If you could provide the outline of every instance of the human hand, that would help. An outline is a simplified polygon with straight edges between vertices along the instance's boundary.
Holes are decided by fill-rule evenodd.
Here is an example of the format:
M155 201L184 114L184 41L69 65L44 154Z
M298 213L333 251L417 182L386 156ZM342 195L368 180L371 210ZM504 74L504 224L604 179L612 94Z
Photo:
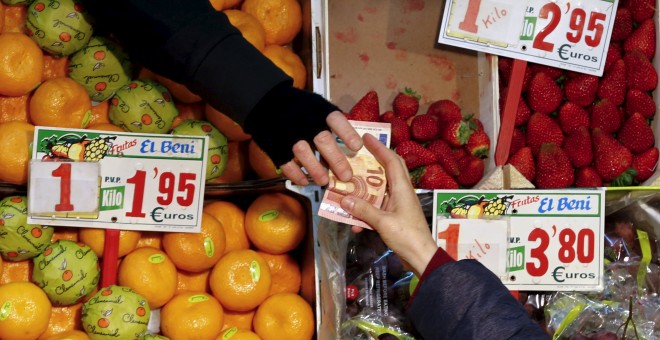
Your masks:
M409 264L417 275L423 273L427 265L437 250L437 246L432 237L429 227L409 178L409 173L402 158L371 135L365 134L363 138L366 147L385 168L388 185L388 190L380 210L365 200L351 196L344 197L341 202L341 207L355 217L360 219L368 224L378 232L386 245L396 253L405 262Z
M293 151L295 158L280 167L284 175L294 183L300 185L306 185L310 183L301 168L304 167L316 184L323 186L327 185L329 180L328 171L316 157L312 148L306 141L299 141L293 147ZM333 172L341 181L348 181L352 176L352 170L344 152L342 152L333 135L330 131L326 130L317 134L313 139L315 147ZM344 114L338 111L334 111L327 116L326 121L331 130L339 137L350 150L355 151L359 150L362 146L362 140L359 135L350 124Z

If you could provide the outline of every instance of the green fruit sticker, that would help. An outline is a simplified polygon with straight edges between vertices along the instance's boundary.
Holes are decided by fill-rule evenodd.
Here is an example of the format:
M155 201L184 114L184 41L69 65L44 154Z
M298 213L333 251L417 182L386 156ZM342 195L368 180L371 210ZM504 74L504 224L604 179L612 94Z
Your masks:
M12 305L11 301L6 301L0 308L0 320L4 320L8 318L11 314L12 310Z
M90 41L93 29L91 23L90 18L82 4L75 0L60 0L56 1L48 0L35 0L28 8L26 23L27 33L42 49L56 56L68 56L81 49Z
M252 261L250 264L250 273L253 283L255 283L259 282L261 273L260 266L257 262L258 261Z
M224 340L227 340L231 338L238 332L238 328L237 327L233 327L229 329L222 335L222 339Z
M157 264L163 263L165 261L165 257L161 254L154 254L150 256L149 256L148 260L150 263Z
M144 133L167 133L171 129L174 118L178 115L178 111L167 88L156 81L146 80L134 80L121 87L110 100L109 118L112 123L122 128L126 131Z
M215 253L215 249L213 241L210 237L205 237L204 242L204 247L206 255L206 256L210 258L213 257L214 253Z
M267 222L271 221L275 219L279 216L279 211L277 210L268 210L259 216L258 219L261 222Z
M27 197L23 196L8 196L0 201L0 254L5 260L12 261L19 261L32 258L39 254L51 243L51 239L54 232L53 227L29 224L27 222Z
M196 303L203 302L209 300L209 297L203 294L197 294L190 296L188 299L188 301L192 303Z
M112 285L100 290L84 303L82 309L82 320L83 328L91 339L126 339L143 338L147 333L147 327L151 312L148 304L145 298L128 287Z
M184 121L172 130L172 135L201 136L209 136L208 155L206 169L206 181L214 179L220 176L224 171L226 167L228 152L227 138L209 122L200 120L189 119Z

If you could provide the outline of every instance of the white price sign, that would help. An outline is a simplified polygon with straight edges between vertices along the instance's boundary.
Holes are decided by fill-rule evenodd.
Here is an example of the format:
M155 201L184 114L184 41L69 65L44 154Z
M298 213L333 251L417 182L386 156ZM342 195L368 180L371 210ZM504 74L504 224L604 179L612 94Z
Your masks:
M617 6L619 0L498 0L447 0L445 6L438 42L464 48L513 58L594 75L602 76Z
M135 230L190 232L200 232L207 160L208 136L181 136L48 128L36 127L28 185L28 223L58 226L70 226Z
M601 290L603 286L605 190L524 190L458 191L438 190L434 191L434 229L438 240L445 239L447 252L453 256L450 240L457 240L460 246L460 238L447 238L451 233L445 226L453 222L463 224L470 220L472 224L482 224L481 235L474 235L475 240L493 238L500 233L499 229L488 230L485 219L492 219L507 224L507 239L505 255L501 260L506 267L504 272L493 270L491 266L484 264L501 278L504 284L511 290L550 291L590 291ZM457 259L466 258L458 255ZM463 231L462 226L458 233Z

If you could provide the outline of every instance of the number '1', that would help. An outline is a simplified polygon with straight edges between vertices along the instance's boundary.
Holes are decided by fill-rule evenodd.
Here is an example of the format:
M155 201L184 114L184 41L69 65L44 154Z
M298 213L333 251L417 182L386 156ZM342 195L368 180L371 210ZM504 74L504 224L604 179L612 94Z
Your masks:
M71 196L71 163L62 163L59 167L52 171L52 175L55 177L60 177L60 202L55 205L55 211L73 211L74 207L70 202Z

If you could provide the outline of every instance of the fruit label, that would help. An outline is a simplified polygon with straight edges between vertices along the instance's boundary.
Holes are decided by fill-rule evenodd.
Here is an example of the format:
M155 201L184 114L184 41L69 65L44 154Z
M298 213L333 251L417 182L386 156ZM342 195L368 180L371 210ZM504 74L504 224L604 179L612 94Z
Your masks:
M275 219L279 216L279 212L276 210L269 210L260 215L258 219L259 219L260 222L267 222Z
M204 247L206 256L210 258L214 256L215 250L214 244L212 239L208 237L207 236L204 240Z
M445 6L438 42L487 53L525 60L536 63L599 76L603 75L607 49L610 41L618 0L528 0L524 1L514 0L448 0Z
M208 136L150 134L36 127L30 169L28 203L28 222L35 224L84 227L92 224L99 228L169 232L200 232L209 142Z
M509 289L533 291L593 291L602 289L603 285L605 205L605 190L563 190L434 190L433 234L436 241L449 255L458 260L475 259L495 273Z
M260 278L260 274L261 274L259 265L256 261L252 261L250 264L250 273L253 284L259 282Z
M209 297L205 295L201 294L197 294L190 296L188 299L189 302L194 303L203 302L209 300Z
M11 314L12 310L12 302L10 301L5 301L0 308L0 321L3 320L7 319Z
M150 263L157 264L163 263L165 259L163 255L159 254L155 254L150 256L149 256L148 260Z
M237 327L233 327L229 329L222 335L222 340L226 340L230 339L238 332L238 328Z

